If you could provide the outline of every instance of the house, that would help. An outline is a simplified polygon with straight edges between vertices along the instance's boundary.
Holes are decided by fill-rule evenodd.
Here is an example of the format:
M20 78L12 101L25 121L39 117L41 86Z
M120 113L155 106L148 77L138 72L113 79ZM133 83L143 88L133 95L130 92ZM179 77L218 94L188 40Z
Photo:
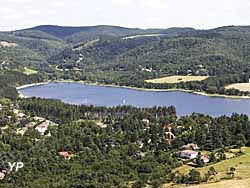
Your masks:
M62 151L58 153L60 156L65 157L63 158L69 160L75 155L68 151Z
M2 104L0 104L0 110L4 109L3 108Z
M190 143L186 145L181 146L183 147L181 148L190 149L196 150L200 149L197 144L191 143Z
M198 156L198 152L191 150L184 150L180 152L180 157L182 158L189 159L193 159L197 157Z
M107 128L107 125L101 122L97 122L96 125L101 128Z
M17 116L18 118L22 118L26 116L24 113L18 113Z
M7 173L7 170L3 169L0 169L0 180L3 180L5 177Z
M38 125L35 129L36 130L42 135L46 134L44 133L48 130L49 124L49 120L48 122L47 120L43 122Z
M142 122L148 124L151 122L147 119L143 119Z
M204 154L202 154L201 156L201 160L202 159L204 163L208 163L210 161L208 157L208 155Z
M138 142L137 140L137 145L138 145L140 149L142 149L144 145L143 141L139 140Z

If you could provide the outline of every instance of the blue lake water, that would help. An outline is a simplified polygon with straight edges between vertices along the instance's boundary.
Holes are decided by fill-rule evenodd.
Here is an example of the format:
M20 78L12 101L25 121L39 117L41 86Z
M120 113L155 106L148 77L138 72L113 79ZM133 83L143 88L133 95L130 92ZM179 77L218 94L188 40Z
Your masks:
M59 99L66 103L75 104L81 104L101 106L106 106L108 107L126 104L127 105L132 105L138 107L168 106L172 105L176 107L178 115L189 115L195 112L207 114L212 116L229 115L235 112L250 115L250 99L231 99L219 97L209 97L198 95L182 92L166 92L146 91L142 91L122 88L98 86L93 86L76 83L49 83L49 84L20 89L20 92L27 97L37 97L44 98Z

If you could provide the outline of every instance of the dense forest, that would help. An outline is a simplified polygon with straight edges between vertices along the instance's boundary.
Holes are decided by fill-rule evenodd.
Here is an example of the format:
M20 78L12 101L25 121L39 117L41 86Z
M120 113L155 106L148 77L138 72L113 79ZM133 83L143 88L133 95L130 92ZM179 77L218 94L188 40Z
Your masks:
M16 134L16 128L26 124L15 123L14 119L8 122L9 129L1 129L6 123L0 123L1 130L0 137L0 154L8 159L23 161L25 166L16 173L9 173L5 179L1 181L0 187L46 188L51 187L57 188L61 187L68 188L76 187L93 188L129 187L142 188L146 186L158 188L165 183L171 182L192 184L208 181L208 177L201 177L196 170L191 170L188 174L177 180L174 169L183 165L177 154L186 143L197 143L201 150L212 151L210 158L212 163L219 160L225 160L222 155L221 159L212 158L216 154L225 152L230 147L241 147L250 144L250 121L246 115L233 114L230 118L225 116L214 118L199 114L177 118L174 107L135 108L130 106L124 106L111 108L87 106L68 105L56 100L47 100L33 98L29 99L23 99L18 102L18 107L26 113L29 118L36 116L44 117L56 122L60 125L49 127L50 136L42 136L30 128L23 136ZM65 159L57 153L61 151L69 151L73 154L71 159ZM167 131L174 135L174 139L167 138ZM6 112L1 111L0 115L4 117L10 107L6 107ZM196 159L197 165L205 165Z

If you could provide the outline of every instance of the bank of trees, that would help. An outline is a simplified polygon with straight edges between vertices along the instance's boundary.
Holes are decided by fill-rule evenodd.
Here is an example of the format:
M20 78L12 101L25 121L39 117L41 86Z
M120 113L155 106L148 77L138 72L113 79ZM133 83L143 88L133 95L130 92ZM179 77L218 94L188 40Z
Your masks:
M235 114L230 117L223 116L218 118L214 118L207 116L198 114L177 118L173 107L146 108L138 109L131 106L110 108L101 107L68 105L56 100L47 100L31 98L20 101L19 106L28 114L45 117L58 122L59 126L50 128L51 137L42 137L31 130L26 132L24 136L17 136L15 129L0 133L0 150L2 155L8 153L24 162L25 166L20 172L9 174L7 179L0 183L0 187L20 187L29 188L38 187L42 188L53 187L95 187L99 188L108 187L128 187L129 182L135 182L134 187L142 187L149 184L153 187L159 187L164 183L171 181L178 183L187 183L191 184L206 181L197 171L192 170L189 174L178 176L172 174L172 170L183 164L178 159L177 153L180 149L182 145L193 142L198 144L201 149L208 150L221 150L228 146L232 146L241 147L250 143L250 123L247 116ZM58 151L71 151L75 156L70 160L65 160L58 155ZM176 138L172 140L167 139L165 132L170 130L169 127ZM101 121L108 126L102 129L95 121ZM211 169L208 173L215 174L215 170ZM147 118L149 121L142 121Z

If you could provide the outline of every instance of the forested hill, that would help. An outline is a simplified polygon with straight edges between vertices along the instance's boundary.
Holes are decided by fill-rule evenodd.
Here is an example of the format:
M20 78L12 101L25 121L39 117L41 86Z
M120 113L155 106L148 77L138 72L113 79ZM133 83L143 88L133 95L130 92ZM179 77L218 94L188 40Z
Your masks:
M180 88L211 93L216 93L234 95L248 95L249 93L241 92L234 90L227 90L223 87L228 84L248 81L250 74L250 26L229 26L217 28L210 30L197 30L189 28L149 29L127 28L112 26L68 27L44 25L22 30L7 32L0 32L0 67L1 71L15 71L22 72L24 66L33 69L44 75L44 78L55 79L69 79L129 86L153 88ZM207 80L200 82L192 82L177 84L153 84L145 83L145 80L174 75L178 75L207 76L211 76ZM100 71L100 75L95 73Z
M115 26L103 25L96 26L74 27L59 26L47 25L42 25L44 26L39 26L32 28L23 30L20 32L27 31L38 31L46 33L55 37L60 38L68 42L73 43L89 40L101 37L101 36L118 37L130 36L134 35L155 34L175 35L181 33L193 31L195 30L191 28L180 28L158 29L150 29L128 28Z

